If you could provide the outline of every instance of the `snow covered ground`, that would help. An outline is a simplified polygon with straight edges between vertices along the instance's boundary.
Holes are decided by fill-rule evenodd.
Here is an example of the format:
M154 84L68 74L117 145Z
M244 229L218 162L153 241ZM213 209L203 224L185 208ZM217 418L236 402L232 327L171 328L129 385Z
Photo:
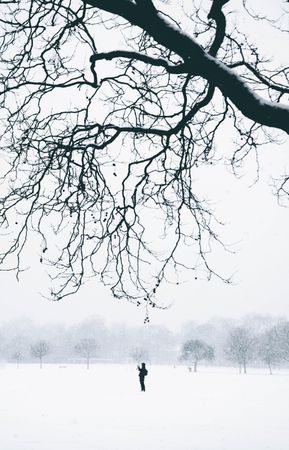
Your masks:
M190 373L183 367L148 366L147 390L144 394L139 390L136 366L122 365L94 365L88 370L78 365L63 367L56 365L45 365L41 371L35 364L22 366L18 369L12 365L0 366L0 450L199 450L289 450L289 371L277 371L271 376L264 370L252 370L246 375L239 375L236 369L201 368L197 374Z

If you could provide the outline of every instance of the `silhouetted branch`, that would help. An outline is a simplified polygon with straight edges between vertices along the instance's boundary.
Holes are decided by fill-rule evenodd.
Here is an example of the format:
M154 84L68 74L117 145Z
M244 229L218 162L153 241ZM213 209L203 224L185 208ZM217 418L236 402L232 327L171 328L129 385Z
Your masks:
M2 241L0 261L4 270L15 270L18 276L25 265L25 248L32 238L40 252L39 263L48 265L51 278L51 297L56 300L77 291L87 278L96 277L111 287L114 297L158 307L157 294L162 281L178 282L180 274L189 269L209 278L214 275L228 282L210 263L210 255L217 245L223 245L217 234L220 224L198 191L195 181L198 167L216 164L221 157L217 145L225 124L233 131L236 144L231 154L232 167L235 172L249 153L257 153L260 144L273 140L272 133L265 126L289 133L289 108L281 104L288 96L288 68L273 67L238 30L228 31L230 15L223 12L231 3L225 0L213 0L210 12L195 8L189 19L184 12L183 24L168 15L169 7L150 0L93 0L85 1L51 0L20 0L16 2L2 2L0 6L1 134L1 152L3 156L2 182L0 198ZM183 31L189 20L190 34ZM108 34L115 47L105 41ZM280 189L287 193L286 180Z

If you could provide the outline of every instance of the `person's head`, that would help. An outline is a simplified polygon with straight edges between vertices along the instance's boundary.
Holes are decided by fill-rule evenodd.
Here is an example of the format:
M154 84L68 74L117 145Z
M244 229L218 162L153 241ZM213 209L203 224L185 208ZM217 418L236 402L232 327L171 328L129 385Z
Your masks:
M143 363L145 362L141 363L142 368L145 368L145 363Z

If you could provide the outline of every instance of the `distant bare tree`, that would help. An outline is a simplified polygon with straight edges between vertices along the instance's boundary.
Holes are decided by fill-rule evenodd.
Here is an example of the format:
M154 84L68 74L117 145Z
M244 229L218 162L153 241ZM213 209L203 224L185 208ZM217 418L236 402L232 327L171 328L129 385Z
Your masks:
M225 348L225 355L227 359L238 364L240 374L243 368L244 373L248 372L247 371L247 366L248 362L252 360L256 354L256 339L253 335L251 331L244 327L235 327L229 334Z
M47 355L48 355L50 350L49 348L49 344L44 340L40 340L33 345L31 345L31 355L35 358L39 359L40 367L41 368L42 368L43 358Z
M131 357L136 363L140 363L148 360L148 351L141 347L135 347L131 350L130 355Z
M17 367L18 368L19 368L20 362L23 358L25 353L25 337L22 335L15 335L9 342L8 348L11 355L12 359L16 361Z
M202 360L212 361L214 358L214 351L213 347L209 345L205 342L201 340L189 340L183 344L181 359L189 362L194 364L194 372L198 372L197 371L198 362Z
M20 362L22 360L23 356L23 354L21 350L17 350L13 353L12 358L12 359L16 360L17 368L19 368Z
M276 331L277 339L280 351L281 357L283 361L289 362L289 321L278 324L276 327Z
M261 360L267 364L270 374L272 374L272 366L277 363L281 361L282 357L282 348L280 340L278 335L278 331L276 327L273 327L262 334L258 339L258 355Z
M83 357L85 358L86 364L87 369L89 369L90 364L90 360L92 356L95 356L96 352L99 347L94 338L82 338L79 343L75 345L75 351Z

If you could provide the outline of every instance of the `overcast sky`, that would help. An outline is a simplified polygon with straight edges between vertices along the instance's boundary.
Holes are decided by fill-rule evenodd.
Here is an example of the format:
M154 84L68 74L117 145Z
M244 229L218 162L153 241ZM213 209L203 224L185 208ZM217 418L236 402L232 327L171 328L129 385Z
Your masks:
M164 304L172 306L165 310L151 310L150 315L151 323L165 324L173 328L188 320L206 320L214 316L237 317L250 313L282 315L289 317L289 266L288 262L289 248L288 232L289 228L289 209L278 206L276 198L272 193L272 176L280 177L289 167L287 155L289 144L278 147L272 144L261 151L261 166L260 181L252 186L252 176L236 179L223 168L212 167L210 175L204 182L204 188L211 201L217 216L225 222L222 234L223 239L236 254L216 254L213 262L219 271L225 275L233 274L233 285L226 285L217 279L210 281L192 279L179 286L164 285L160 294ZM38 322L57 321L72 323L95 314L101 315L109 322L122 322L139 324L143 322L145 311L124 301L114 300L109 291L95 280L91 280L78 294L57 303L46 300L40 294L46 282L40 270L33 263L31 270L23 274L18 284L13 273L0 273L1 292L0 297L0 322L25 316ZM267 42L272 54L279 52L280 60L284 58L283 48L266 34L259 39L262 46ZM252 162L248 161L246 169L252 174ZM267 5L277 4L270 0Z
M267 172L274 171L274 159L285 163L285 151L273 146L264 150L264 165L268 170L262 169L261 181L251 187L249 178L236 179L223 168L212 168L212 175L210 179L211 197L216 213L225 223L222 234L224 240L236 254L218 252L213 261L218 270L225 275L233 274L233 285L227 285L216 279L209 281L192 279L179 286L163 285L160 297L164 303L171 306L166 310L150 310L151 323L165 324L173 328L188 320L206 320L214 316L237 317L250 313L284 315L289 318L289 266L288 262L289 248L288 232L289 228L289 209L278 206L269 184L270 178ZM141 324L144 318L145 311L124 301L114 300L109 291L95 280L91 280L78 294L56 303L44 299L39 293L45 289L45 279L36 265L31 269L24 273L18 284L13 273L0 273L0 279L2 287L0 301L1 321L24 316L28 317L38 322L57 321L72 323L95 314L100 314L109 322L123 321L130 324L134 323Z

